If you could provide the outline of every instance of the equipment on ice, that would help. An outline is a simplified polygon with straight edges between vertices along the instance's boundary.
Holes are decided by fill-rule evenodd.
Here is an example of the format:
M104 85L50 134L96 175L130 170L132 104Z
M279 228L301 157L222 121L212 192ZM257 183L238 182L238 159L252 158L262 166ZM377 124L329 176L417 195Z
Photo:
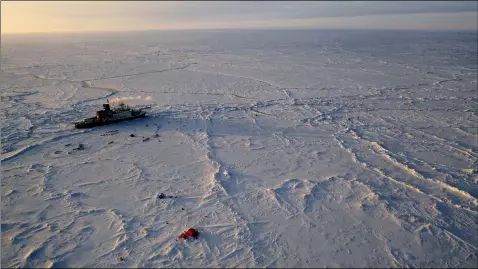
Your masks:
M193 239L197 239L199 235L199 233L196 229L192 228L189 229L185 232L180 234L179 238L182 239L186 239L190 237L195 238Z

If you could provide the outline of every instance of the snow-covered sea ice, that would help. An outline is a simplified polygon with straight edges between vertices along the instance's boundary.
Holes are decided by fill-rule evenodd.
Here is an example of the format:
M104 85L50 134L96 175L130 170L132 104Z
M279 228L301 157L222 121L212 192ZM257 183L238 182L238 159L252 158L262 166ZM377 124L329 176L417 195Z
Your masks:
M173 31L76 35L2 36L1 98L2 104L1 267L395 267L475 267L478 261L478 193L477 34L468 32L344 31L289 30L235 31ZM146 118L84 130L76 130L71 123L92 116L107 99L113 104L123 102L129 105L150 107ZM200 236L195 240L180 240L178 236L191 227L197 229Z

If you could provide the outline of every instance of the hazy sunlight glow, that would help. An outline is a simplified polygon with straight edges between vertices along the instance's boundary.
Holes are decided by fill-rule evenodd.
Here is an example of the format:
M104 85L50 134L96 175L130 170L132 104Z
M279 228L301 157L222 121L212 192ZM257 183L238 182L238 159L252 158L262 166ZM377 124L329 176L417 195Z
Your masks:
M329 29L402 29L425 30L477 30L478 11L472 7L477 6L476 2L437 2L413 2L415 10L408 7L411 3L402 2L246 2L180 2L104 1L56 1L34 1L10 2L1 2L1 33L66 32L129 31L139 30L210 29L239 28L306 28Z

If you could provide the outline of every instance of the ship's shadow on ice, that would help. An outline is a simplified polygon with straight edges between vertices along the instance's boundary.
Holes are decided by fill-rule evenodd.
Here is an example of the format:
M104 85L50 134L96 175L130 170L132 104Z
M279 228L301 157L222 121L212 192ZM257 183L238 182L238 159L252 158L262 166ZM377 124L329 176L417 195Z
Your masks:
M278 133L282 133L291 136L298 135L302 137L325 137L332 138L333 131L329 128L315 128L299 122L293 123L290 122L286 125L276 125L269 123L265 125L259 124L255 121L251 121L249 118L239 117L203 118L188 115L184 115L180 112L164 112L159 115L150 115L143 118L121 123L112 128L120 131L128 131L142 133L155 133L160 135L165 132L179 132L187 134L206 134L207 137L222 136L264 137L271 137Z
M137 132L154 132L160 134L166 132L176 131L184 133L205 133L209 136L238 135L239 136L257 136L269 134L271 135L275 130L270 130L266 131L262 130L258 126L247 124L242 120L224 119L214 119L210 120L206 119L198 119L182 117L176 117L171 114L164 114L166 115L154 116L147 116L144 118L122 123L121 125L117 125L118 129L129 130Z

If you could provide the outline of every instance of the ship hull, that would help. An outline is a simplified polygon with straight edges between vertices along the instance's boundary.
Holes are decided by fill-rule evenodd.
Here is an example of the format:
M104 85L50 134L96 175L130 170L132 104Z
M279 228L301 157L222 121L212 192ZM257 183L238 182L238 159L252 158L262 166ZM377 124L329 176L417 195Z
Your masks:
M124 121L136 119L145 117L146 112L145 114L144 112L138 115L126 118L111 120L103 122L98 121L94 121L86 122L84 121L75 123L75 127L78 129L92 128L95 127L100 126L107 125Z

